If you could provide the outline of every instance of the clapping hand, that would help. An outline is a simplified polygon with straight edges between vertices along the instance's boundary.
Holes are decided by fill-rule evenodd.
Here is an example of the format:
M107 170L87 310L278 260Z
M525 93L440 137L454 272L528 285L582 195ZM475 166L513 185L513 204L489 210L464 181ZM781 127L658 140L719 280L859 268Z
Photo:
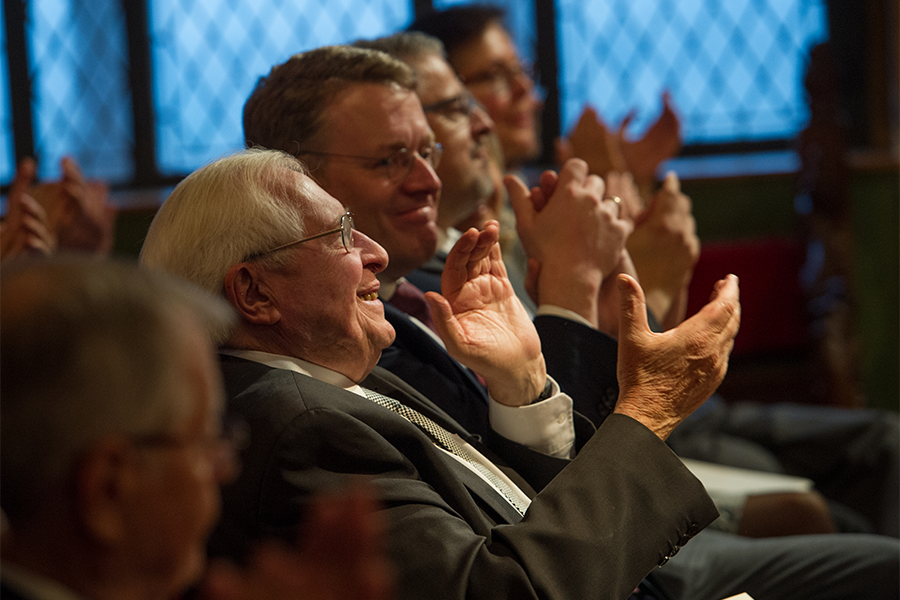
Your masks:
M516 296L507 276L499 248L499 224L490 220L482 231L471 229L465 231L448 255L442 276L442 294L427 292L426 297L430 305L435 326L451 355L484 378L494 400L512 406L527 404L540 395L546 380L546 370L538 335L526 311Z
M559 175L549 170L542 175L540 186L529 191L517 177L508 176L505 180L516 215L518 232L529 258L529 284L538 303L556 306L577 313L593 326L599 326L598 296L602 283L621 268L625 244L632 227L630 222L621 215L621 205L606 194L603 180L589 173L585 161L574 159L565 164Z
M620 393L614 412L630 416L641 422L663 439L714 392L725 376L729 357L740 322L739 290L737 276L730 275L716 283L710 300L698 313L675 328L659 334L650 331L647 320L645 297L639 284L630 276L620 275L618 279L622 300L617 370Z
M271 540L260 543L245 566L239 567L223 560L212 562L200 590L200 597L206 600L386 600L392 597L393 574L383 547L383 527L371 492L365 487L339 493L326 493L313 500L299 543L299 549Z

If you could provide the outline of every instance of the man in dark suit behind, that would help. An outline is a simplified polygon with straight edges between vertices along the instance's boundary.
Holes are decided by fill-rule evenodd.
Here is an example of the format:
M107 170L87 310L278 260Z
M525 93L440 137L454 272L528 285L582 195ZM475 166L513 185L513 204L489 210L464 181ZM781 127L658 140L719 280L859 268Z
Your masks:
M717 285L717 298L663 345L647 328L642 294L634 279L623 278L624 313L619 402L614 413L563 469L558 457L573 454L573 434L559 447L543 447L543 439L501 439L489 450L412 388L375 366L381 352L393 339L393 329L384 319L376 274L388 268L386 252L364 234L350 230L352 222L339 202L319 188L296 161L276 151L251 151L207 165L183 181L154 218L142 252L142 262L186 277L215 294L224 294L240 314L240 323L225 345L223 364L230 405L250 423L251 439L239 481L225 490L223 518L214 547L234 552L245 539L286 532L296 523L312 491L360 474L371 479L386 509L389 550L400 570L399 597L626 597L653 567L665 561L715 516L707 495L661 441L718 384L738 321L737 282L731 277ZM449 287L445 296L429 295L438 330L453 354L483 375L495 399L517 414L533 402L569 402L547 375L534 328L507 281L499 256L496 222L481 231L469 230L448 258ZM415 153L406 167L422 179L434 178L426 140L410 130L404 146ZM418 103L415 95L404 88L374 84L372 103ZM556 475L537 495L514 468L520 465ZM703 339L700 362L686 365L680 345ZM359 147L357 156L372 155L373 149ZM434 440L455 440L443 450ZM358 168L380 168L361 160Z

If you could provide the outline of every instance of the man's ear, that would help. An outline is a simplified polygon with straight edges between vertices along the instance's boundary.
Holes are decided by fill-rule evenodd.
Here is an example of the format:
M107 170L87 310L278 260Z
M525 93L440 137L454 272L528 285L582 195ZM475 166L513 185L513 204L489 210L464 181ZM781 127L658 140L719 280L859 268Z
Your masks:
M76 472L75 493L78 518L90 537L105 545L113 546L125 543L128 535L129 500L133 495L137 481L130 471L127 440L109 437L101 440L92 446L80 461Z
M225 275L225 292L229 301L243 319L253 324L270 325L279 321L281 316L270 291L259 268L249 263L241 263L231 266Z

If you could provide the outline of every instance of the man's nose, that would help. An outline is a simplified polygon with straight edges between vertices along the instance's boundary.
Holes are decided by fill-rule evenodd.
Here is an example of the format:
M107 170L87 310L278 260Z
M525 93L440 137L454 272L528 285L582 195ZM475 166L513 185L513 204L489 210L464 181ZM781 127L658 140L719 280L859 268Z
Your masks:
M471 133L474 140L495 130L495 123L484 109L479 105L475 105L472 110L470 115L471 125Z
M416 155L411 169L403 183L405 189L409 191L425 191L431 193L437 193L441 188L441 182L432 164L420 156Z

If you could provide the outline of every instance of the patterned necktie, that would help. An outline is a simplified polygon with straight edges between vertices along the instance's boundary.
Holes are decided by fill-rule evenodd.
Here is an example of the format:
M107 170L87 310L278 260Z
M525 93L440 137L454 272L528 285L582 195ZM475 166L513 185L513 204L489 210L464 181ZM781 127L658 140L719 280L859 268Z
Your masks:
M524 516L527 506L523 506L518 495L511 489L509 485L468 452L459 444L451 433L426 416L394 399L368 389L362 388L367 398L379 405L393 411L421 429L425 433L438 445L466 462L487 479L496 490L501 493L519 514Z

